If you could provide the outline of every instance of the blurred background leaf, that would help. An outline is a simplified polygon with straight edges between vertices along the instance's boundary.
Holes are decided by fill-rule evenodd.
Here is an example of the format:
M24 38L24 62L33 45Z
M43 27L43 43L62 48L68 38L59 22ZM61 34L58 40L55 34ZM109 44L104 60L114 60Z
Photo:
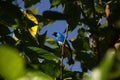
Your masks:
M53 80L50 76L46 75L43 73L39 71L30 71L26 73L27 74L22 77L17 79L15 80Z
M0 48L0 74L6 79L10 80L14 80L19 77L23 76L25 72L25 63L23 57L22 59L22 55L21 57L20 54L16 49L6 46L1 45Z

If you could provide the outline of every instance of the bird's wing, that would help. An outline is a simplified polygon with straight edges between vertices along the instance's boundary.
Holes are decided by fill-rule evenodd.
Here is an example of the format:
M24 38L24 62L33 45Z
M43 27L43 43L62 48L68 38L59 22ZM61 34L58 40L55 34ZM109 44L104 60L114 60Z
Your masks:
M71 52L72 52L71 48L67 40L65 41L66 45L64 46L68 47Z

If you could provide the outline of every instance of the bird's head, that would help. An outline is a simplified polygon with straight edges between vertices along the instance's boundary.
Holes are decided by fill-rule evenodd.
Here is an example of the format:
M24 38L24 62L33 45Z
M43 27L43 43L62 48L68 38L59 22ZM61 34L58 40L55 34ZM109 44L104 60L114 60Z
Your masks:
M57 32L54 32L52 35L56 37L57 37Z

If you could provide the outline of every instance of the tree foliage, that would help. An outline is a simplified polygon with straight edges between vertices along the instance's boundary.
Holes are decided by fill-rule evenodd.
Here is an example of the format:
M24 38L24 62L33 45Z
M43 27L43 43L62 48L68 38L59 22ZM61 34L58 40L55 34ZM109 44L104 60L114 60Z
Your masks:
M75 61L80 62L82 71L81 72L77 71L73 71L64 65L63 76L64 80L119 80L120 78L120 37L120 9L119 11L120 5L120 0L49 0L50 4L50 8L59 7L57 6L61 5L63 9L62 13L55 11L48 10L44 11L42 15L35 13L37 9L32 9L31 7L36 4L41 2L41 0L21 0L24 4L24 9L19 6L18 0L0 0L0 80L5 80L3 79L12 80L59 80L61 71L60 70L60 64L61 52L58 48L51 48L51 46L56 46L55 41L51 38L46 36L47 32L43 33L44 34L39 34L40 29L44 27L49 24L53 23L58 20L65 20L69 27L69 31L73 31L75 29L79 26L82 26L82 28L79 28L78 33L70 41L72 44L73 50L72 48ZM44 45L47 43L48 45ZM93 73L89 73L89 71Z

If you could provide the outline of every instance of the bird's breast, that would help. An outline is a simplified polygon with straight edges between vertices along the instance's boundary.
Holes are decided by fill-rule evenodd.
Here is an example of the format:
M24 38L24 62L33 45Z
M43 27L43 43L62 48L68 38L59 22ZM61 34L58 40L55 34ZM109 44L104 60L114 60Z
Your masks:
M59 46L62 46L63 44L63 42L59 41L58 42ZM66 45L65 43L65 47L68 47L67 43Z

